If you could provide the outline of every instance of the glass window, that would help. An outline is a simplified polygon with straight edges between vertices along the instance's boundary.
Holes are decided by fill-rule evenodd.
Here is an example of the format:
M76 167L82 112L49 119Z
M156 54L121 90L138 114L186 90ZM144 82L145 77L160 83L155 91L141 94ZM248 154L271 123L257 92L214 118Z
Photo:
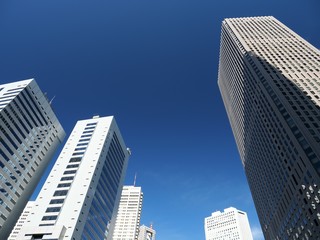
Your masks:
M72 154L73 156L82 155L85 153L83 152L77 152Z
M61 183L63 184L58 184L57 188L69 187L71 184L72 183Z
M68 192L68 190L57 190L56 192L55 190L54 196L66 196Z
M65 181L72 180L74 179L74 176L69 176L71 177L63 177L59 180L61 181Z
M72 164L67 166L68 170L70 168L78 168L79 166L79 164Z
M80 157L76 157L78 158L71 158L69 162L70 163L75 162L79 162L83 159Z
M83 135L79 138L83 138L90 137L93 135L91 134L86 134L84 135Z
M65 170L64 175L68 174L72 174L76 173L77 170L68 170L70 171L66 171Z
M87 148L85 147L79 147L81 148L76 148L75 151L79 151L84 150Z
M64 202L64 199L55 199L51 200L49 204L59 204Z
M50 207L46 209L46 212L59 212L61 208L62 207Z
M56 220L57 219L57 215L53 215L55 216L45 216L41 219L44 220Z

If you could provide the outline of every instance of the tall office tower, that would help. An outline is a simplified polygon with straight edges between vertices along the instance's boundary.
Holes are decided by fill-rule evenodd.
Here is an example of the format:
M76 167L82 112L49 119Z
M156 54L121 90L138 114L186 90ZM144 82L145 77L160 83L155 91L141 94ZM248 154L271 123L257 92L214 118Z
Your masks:
M37 239L54 239L58 240L79 239L106 239L111 228L113 227L120 199L121 191L129 158L130 152L126 147L116 123L113 117L105 117L99 118L97 116L91 119L78 121L50 173L38 196L26 222L22 228L18 236L18 240Z
M34 204L34 201L29 201L25 207L21 215L16 223L16 224L9 237L8 240L20 240L17 237L22 227L25 223L27 218L29 215Z
M55 115L46 96L41 91L35 80L31 79L12 83L0 85L0 239L7 239L29 199L41 178L53 155L58 146L64 138L65 133Z
M142 206L143 194L140 187L130 186L123 186L122 192L116 220L112 240L120 240L124 239L129 240L137 240L138 238L140 222L141 212Z
M222 24L218 83L248 181L264 234L266 239L320 239L320 208L319 204L320 194L320 77L320 52L314 47L276 19L272 17L255 17L251 18L243 18L225 19Z
M155 235L156 237L156 231L153 229L152 224L150 227L144 226L146 225L141 225L139 229L139 235L138 240L154 240L156 239Z
M247 216L245 212L238 210L235 208L231 207L224 210L224 212L217 211L213 213L210 217L205 218L205 234L206 240L232 240L236 239L241 240L251 240L253 239Z

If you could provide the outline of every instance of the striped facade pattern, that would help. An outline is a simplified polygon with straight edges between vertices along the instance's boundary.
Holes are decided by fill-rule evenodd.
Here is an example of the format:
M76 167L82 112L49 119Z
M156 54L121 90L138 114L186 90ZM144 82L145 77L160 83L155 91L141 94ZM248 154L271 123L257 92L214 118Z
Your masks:
M320 143L320 51L314 47L276 19L272 17L255 17L251 18L241 18L225 19L222 24L219 69L218 83L245 171L264 234L266 239L316 239L320 238Z
M0 187L0 233L1 239L6 239L9 235L19 217L38 183L54 152L65 136L65 133L55 115L46 96L42 92L35 81L32 79L12 83L0 85Z

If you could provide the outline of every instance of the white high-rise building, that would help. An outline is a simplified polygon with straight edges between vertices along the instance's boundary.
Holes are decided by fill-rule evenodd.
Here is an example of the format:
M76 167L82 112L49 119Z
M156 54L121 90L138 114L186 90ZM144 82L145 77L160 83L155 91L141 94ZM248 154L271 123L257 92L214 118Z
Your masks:
M224 210L224 212L217 211L213 213L210 217L205 218L205 234L206 240L251 240L253 239L247 216L245 212L238 210L235 208L231 207Z
M0 85L0 239L7 239L41 178L55 151L64 138L65 133L52 109L50 104L47 98L40 89L35 80L30 79L12 83Z
M122 187L128 162L130 151L126 147L116 123L113 117L100 117L96 116L91 119L78 121L50 173L37 198L31 212L18 236L18 240L44 239L69 240L88 239L110 239L109 232L113 227L120 199Z
M278 239L320 239L320 100L320 51L272 16L262 17L236 18L225 19L222 24L218 83L236 142L265 238L269 240Z
M141 225L139 229L139 235L138 240L155 240L156 238L156 231L154 230L152 224L150 227L144 226L146 225Z
M117 216L112 240L120 240L124 239L129 240L137 240L138 238L140 222L141 213L143 197L143 194L140 187L132 186L123 186L122 192Z

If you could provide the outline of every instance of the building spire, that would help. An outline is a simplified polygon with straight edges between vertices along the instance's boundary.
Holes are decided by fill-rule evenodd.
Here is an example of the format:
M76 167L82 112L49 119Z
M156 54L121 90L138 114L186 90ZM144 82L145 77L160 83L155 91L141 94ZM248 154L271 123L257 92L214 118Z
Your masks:
M134 178L134 182L133 186L135 187L136 183L136 180L137 174L136 172Z

